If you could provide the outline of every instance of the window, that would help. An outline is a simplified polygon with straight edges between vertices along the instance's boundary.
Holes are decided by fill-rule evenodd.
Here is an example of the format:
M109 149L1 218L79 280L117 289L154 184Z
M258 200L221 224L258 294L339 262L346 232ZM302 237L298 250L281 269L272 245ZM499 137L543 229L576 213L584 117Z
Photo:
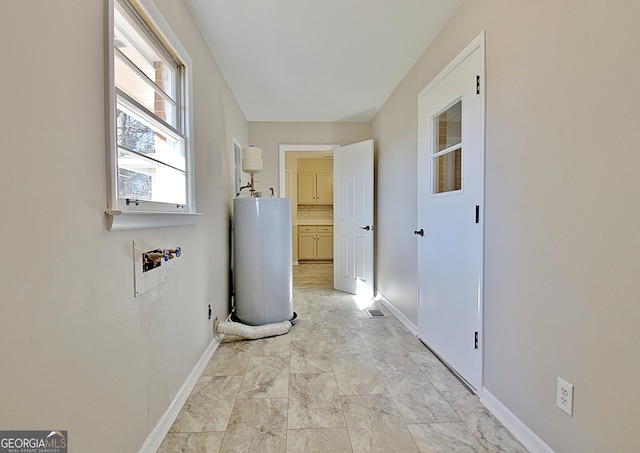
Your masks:
M433 189L434 194L453 191L457 191L462 189L462 129L461 116L462 101L459 101L438 115L433 119L434 135L434 142L432 158L433 173L434 177L433 180L434 184Z
M108 147L110 166L110 209L107 213L113 215L136 213L169 213L196 213L192 195L193 182L190 170L190 143L187 75L189 58L151 0L113 0L113 16L110 24L113 40L108 44L111 67L108 106L110 120ZM141 226L168 226L163 224Z

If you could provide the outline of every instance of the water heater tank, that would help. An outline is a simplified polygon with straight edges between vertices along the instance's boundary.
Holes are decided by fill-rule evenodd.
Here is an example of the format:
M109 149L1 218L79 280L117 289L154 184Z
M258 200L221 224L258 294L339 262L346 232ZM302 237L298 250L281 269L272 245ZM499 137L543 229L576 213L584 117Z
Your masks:
M292 235L291 226L291 200L286 198L235 198L234 203L234 272L235 306L234 319L247 325L261 325L295 319L293 308Z

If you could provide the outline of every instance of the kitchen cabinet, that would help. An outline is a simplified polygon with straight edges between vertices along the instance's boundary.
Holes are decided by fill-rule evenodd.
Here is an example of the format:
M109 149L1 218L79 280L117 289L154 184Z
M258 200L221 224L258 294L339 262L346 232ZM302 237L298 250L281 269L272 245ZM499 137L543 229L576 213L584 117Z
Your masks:
M307 225L298 227L298 260L329 260L333 259L333 226L319 225Z
M333 204L333 173L328 173L299 172L298 177L298 204Z

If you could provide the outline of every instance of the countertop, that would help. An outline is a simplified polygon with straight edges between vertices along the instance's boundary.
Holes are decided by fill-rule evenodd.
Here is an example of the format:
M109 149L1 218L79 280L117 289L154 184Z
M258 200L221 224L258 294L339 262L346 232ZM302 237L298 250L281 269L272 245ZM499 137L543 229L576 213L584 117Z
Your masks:
M333 219L297 219L299 220L293 222L292 226L305 225L333 225Z

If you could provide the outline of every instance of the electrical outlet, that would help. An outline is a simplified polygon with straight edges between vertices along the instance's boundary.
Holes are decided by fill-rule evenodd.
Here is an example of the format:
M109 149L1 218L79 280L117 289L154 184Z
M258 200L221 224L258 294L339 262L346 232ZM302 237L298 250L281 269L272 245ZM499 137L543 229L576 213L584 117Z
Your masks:
M556 406L571 416L573 415L573 404L574 386L566 381L559 377L557 379Z

